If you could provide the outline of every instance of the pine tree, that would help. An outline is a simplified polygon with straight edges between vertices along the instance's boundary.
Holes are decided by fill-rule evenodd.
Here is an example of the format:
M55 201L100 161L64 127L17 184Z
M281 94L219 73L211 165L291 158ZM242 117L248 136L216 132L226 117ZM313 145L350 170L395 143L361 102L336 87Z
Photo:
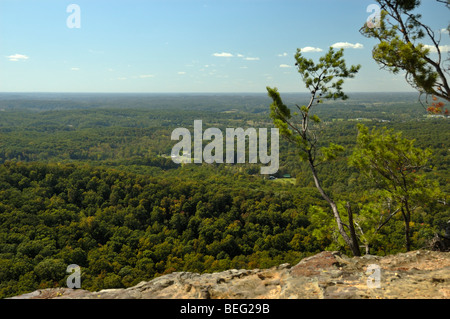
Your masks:
M318 137L313 126L320 123L320 118L312 112L314 108L325 100L347 99L348 98L342 90L342 86L345 78L353 78L360 69L359 65L348 68L343 57L343 49L337 50L330 48L328 52L316 63L312 60L304 57L298 48L295 56L296 66L306 87L311 92L309 103L300 107L296 105L299 112L291 114L291 110L284 104L277 89L267 87L268 95L273 101L270 107L271 111L270 115L275 125L279 129L281 134L298 147L301 159L308 163L313 176L315 185L322 197L326 200L332 211L340 234L355 256L360 256L360 251L351 216L350 215L348 225L344 224L337 206L333 198L323 189L316 167L322 162L336 158L343 150L342 146L331 143L329 147L320 149L317 147ZM349 228L347 232L345 226Z

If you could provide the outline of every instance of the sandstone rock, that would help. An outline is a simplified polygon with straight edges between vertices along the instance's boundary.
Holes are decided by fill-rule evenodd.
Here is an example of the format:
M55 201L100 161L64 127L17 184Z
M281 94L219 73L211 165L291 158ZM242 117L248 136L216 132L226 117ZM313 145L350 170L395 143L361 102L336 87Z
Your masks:
M292 276L309 276L318 275L322 272L327 271L334 269L339 266L339 262L335 256L337 253L328 252L327 250L316 255L302 259L297 265L292 268L290 272Z
M304 259L291 268L288 263L268 269L233 269L221 272L200 274L185 272L176 272L124 289L111 289L94 292L78 289L58 288L40 290L12 298L15 299L182 299L289 299L377 299L381 298L396 299L431 299L450 299L450 252L420 251L406 253L383 257L378 256L348 257L335 252L323 252ZM379 288L373 288L367 281L371 274L365 273L370 265L378 265L380 273Z

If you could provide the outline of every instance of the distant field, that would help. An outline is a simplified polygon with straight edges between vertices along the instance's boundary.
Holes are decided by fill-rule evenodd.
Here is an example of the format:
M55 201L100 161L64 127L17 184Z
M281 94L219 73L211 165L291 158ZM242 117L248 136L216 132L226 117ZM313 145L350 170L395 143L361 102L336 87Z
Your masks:
M278 178L272 181L274 181L275 182L285 184L290 184L288 183L295 185L296 181L296 178Z

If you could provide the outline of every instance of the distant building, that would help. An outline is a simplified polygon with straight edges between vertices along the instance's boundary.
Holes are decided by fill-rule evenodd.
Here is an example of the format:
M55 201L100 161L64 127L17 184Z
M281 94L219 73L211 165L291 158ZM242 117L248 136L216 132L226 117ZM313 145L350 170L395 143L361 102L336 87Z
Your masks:
M440 114L429 114L425 115L427 118L447 118L447 116Z

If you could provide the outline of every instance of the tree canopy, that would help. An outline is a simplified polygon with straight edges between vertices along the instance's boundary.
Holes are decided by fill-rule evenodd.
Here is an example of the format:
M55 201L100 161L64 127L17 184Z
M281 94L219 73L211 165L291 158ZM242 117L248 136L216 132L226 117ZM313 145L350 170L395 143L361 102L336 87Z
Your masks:
M373 49L373 58L381 67L397 74L401 71L405 71L405 78L408 83L422 94L450 101L449 70L450 58L446 58L440 45L442 36L447 36L440 30L434 30L422 22L422 15L416 11L421 5L421 0L375 0L381 6L381 14L379 25L375 27L367 23L359 31L366 37L375 39L379 42Z

